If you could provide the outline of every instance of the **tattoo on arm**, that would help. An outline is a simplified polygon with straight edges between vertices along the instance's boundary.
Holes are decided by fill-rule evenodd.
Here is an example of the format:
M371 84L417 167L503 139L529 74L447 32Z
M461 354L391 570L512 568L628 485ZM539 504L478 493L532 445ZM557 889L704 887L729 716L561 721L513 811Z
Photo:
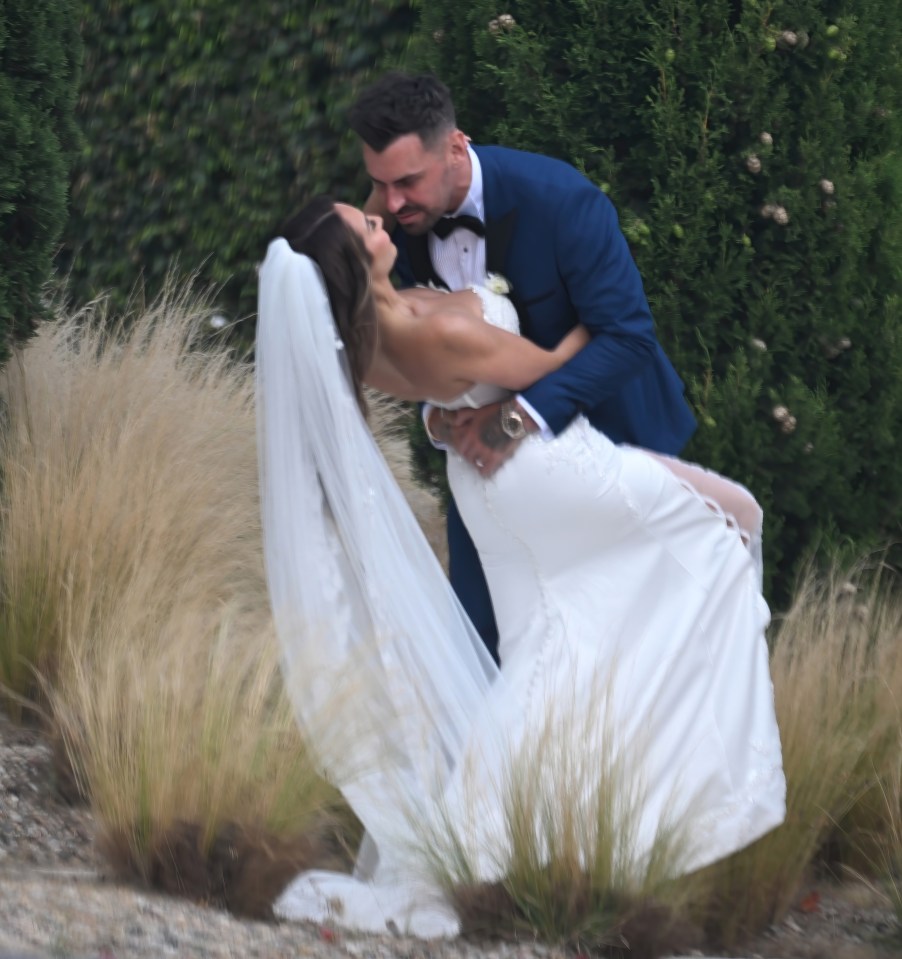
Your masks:
M492 418L483 423L480 430L480 437L485 446L491 449L500 450L511 444L514 441L501 429L500 416L498 419Z

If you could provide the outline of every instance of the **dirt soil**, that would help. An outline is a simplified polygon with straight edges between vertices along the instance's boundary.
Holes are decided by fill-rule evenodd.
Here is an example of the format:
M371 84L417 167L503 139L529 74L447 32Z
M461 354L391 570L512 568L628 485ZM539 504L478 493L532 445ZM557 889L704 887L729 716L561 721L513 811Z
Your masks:
M116 886L93 847L93 821L89 810L79 803L71 804L61 797L60 791L71 793L71 784L60 783L50 746L36 729L15 726L0 714L0 877L19 876L30 882L44 874L54 881L67 874L81 881ZM786 918L731 955L767 959L902 959L902 926L882 892L864 882L837 883L824 880L805 886L795 907ZM115 895L110 897L111 910L117 908Z

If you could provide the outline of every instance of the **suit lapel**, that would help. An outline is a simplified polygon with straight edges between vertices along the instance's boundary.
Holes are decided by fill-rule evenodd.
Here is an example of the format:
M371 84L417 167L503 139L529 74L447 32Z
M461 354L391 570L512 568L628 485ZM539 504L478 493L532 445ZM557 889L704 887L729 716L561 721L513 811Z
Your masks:
M518 221L518 210L514 206L503 212L499 211L499 197L505 195L501 181L502 173L491 156L485 154L478 145L474 149L479 157L483 180L483 199L486 223L486 272L500 274L512 283L512 289L508 296L517 311L521 334L532 340L532 325L529 313L510 274L513 270L507 267L508 250Z
M517 212L514 208L496 220L487 215L485 240L486 246L486 268L489 273L505 274L507 252L517 219Z
M487 213L486 230L486 268L488 273L495 273L505 276L508 280L506 263L508 248L517 222L518 214L517 209L512 209L498 219L491 219ZM532 327L530 316L516 288L512 288L508 295L518 314L520 329L523 336L531 339Z

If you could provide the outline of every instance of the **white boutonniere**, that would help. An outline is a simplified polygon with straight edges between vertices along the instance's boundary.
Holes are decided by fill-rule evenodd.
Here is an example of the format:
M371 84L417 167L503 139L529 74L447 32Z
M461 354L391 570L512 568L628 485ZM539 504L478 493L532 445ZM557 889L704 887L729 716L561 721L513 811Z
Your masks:
M502 275L497 273L488 273L485 282L485 288L494 293L500 295L508 295L512 289L512 285L508 279Z

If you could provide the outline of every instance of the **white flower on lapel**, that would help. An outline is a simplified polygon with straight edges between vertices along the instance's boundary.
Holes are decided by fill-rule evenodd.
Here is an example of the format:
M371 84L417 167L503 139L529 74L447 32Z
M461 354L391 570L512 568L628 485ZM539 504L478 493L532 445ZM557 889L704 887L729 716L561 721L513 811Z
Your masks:
M497 273L488 273L484 284L485 288L494 293L500 295L508 295L512 289L512 285L508 279L502 275Z

